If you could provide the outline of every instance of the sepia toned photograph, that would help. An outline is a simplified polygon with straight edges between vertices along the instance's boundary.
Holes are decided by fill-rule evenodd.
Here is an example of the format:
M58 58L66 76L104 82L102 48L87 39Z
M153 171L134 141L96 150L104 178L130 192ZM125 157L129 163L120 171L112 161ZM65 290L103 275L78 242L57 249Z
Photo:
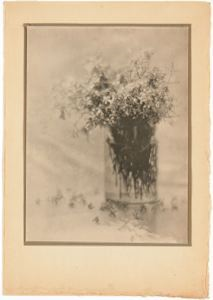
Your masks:
M25 98L24 127L25 134L24 175L25 185L24 214L24 243L31 245L65 245L172 245L191 245L190 146L190 38L190 26L182 24L174 25L111 25L27 24L25 28Z

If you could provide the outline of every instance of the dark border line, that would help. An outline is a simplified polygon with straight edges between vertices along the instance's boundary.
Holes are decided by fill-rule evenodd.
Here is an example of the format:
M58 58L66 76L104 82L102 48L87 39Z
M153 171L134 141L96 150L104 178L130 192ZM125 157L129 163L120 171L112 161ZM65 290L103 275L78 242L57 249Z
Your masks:
M24 178L24 205L23 209L24 213L24 220L23 224L24 228L24 233L23 238L25 246L156 246L166 246L164 247L173 246L179 247L192 246L192 220L191 208L192 210L191 191L192 174L191 167L191 78L192 74L191 69L191 24L126 24L112 23L108 24L96 23L91 23L87 24L77 23L23 23L24 31L24 109L23 132L23 140L24 170L23 174ZM31 26L46 27L52 26L59 27L66 27L70 26L77 27L77 26L82 27L101 27L99 26L108 27L188 27L188 243L122 243L110 242L106 243L102 242L74 242L62 241L58 242L54 241L27 241L26 238L26 157L27 121L27 27L33 27Z
M25 246L62 246L60 245L67 246L65 245L70 246L70 245L75 246L102 246L100 245L109 246L182 246L180 247L187 246L188 248L189 244L187 243L178 243L180 244L174 243L128 243L110 242L106 243L96 242L70 242L62 241L58 242L54 241L27 241L26 243L25 241Z
M23 147L24 151L23 150L24 159L23 157L24 165L23 175L24 177L24 225L23 223L24 229L24 244L26 244L26 148L27 142L26 144L27 134L27 125L26 127L27 121L27 27L24 27L24 111L23 130L23 143L24 143Z
M76 26L83 27L101 27L99 26L108 27L189 27L192 25L187 23L185 25L184 23L178 24L160 24L156 23L152 24L153 23L148 24L144 24L134 23L136 24L130 23L106 23L25 23L23 24L25 27L30 26L41 26L45 27L52 26L57 27L55 26L64 27Z
M192 194L191 190L192 188L192 171L191 160L192 154L191 156L192 150L192 137L191 132L192 128L191 117L191 85L192 79L191 52L191 26L192 25L188 26L188 242L191 247L192 243L192 200L191 198Z

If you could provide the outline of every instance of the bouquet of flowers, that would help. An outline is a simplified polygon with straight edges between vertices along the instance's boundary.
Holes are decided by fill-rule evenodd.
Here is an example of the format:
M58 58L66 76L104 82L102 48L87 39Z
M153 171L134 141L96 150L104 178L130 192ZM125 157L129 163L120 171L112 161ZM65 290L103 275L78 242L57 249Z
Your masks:
M107 140L109 146L115 173L121 175L125 183L128 193L134 185L135 196L140 195L142 198L143 190L149 190L152 185L156 182L156 147L153 148L153 138L155 125L163 119L171 116L173 105L173 99L170 94L165 74L155 67L151 65L152 54L145 52L143 55L131 60L127 67L122 69L114 70L96 61L91 67L87 77L81 82L69 81L65 86L60 85L58 91L60 101L57 102L57 108L60 112L62 118L71 117L73 109L78 111L81 127L80 129L87 132L98 126L109 128L110 136Z

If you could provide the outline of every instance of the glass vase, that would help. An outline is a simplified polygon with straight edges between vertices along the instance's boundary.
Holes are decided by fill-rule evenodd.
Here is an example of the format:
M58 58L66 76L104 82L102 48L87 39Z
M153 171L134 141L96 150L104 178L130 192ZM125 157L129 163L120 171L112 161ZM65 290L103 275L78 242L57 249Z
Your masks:
M105 197L106 201L120 202L128 204L147 203L155 202L157 199L157 142L155 136L155 126L151 125L147 122L143 121L125 120L121 124L108 128L105 133Z

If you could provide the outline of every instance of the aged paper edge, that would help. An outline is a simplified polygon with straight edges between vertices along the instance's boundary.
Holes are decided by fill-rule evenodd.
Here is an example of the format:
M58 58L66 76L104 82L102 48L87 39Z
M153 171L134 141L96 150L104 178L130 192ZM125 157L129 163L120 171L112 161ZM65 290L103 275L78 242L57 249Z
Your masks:
M8 163L8 152L11 145L8 140L7 131L7 126L9 126L7 115L8 109L7 101L5 100L5 155L4 153L5 161L5 173L7 176L5 179L5 192L4 215L5 222L4 227L4 292L7 294L62 294L66 295L70 294L78 294L85 295L89 294L104 295L156 295L173 296L198 297L206 297L208 294L208 230L207 230L209 223L209 213L205 214L207 218L205 226L205 233L207 236L204 236L205 245L205 250L203 253L203 260L202 265L205 265L205 276L202 289L198 292L190 289L184 291L181 289L170 292L162 291L158 288L150 289L148 290L145 288L139 291L133 290L129 286L129 291L122 292L114 290L113 287L103 288L89 289L82 285L80 289L76 288L63 287L53 288L50 283L50 287L46 286L45 288L40 287L35 284L34 288L20 285L18 286L14 285L13 281L10 281L8 276L11 275L11 280L13 276L13 273L8 272L9 257L15 262L11 255L15 254L9 251L10 245L7 243L12 240L8 237L10 234L8 224L11 225L11 221L8 221L8 209L7 205L9 201L7 195L9 191L8 188L9 176L11 181L11 175ZM197 8L201 7L206 14L205 16L209 19L209 5L198 3L190 3L192 8L194 4ZM208 87L209 88L209 49L204 48L204 51L208 58L205 59L206 67L206 72ZM204 175L208 182L208 164L209 150L205 149L205 154L207 158L207 164L205 161ZM209 116L203 116L203 122L205 119L205 134L207 134L207 139L209 139ZM7 10L17 7L24 3L17 3L15 4L7 4ZM210 91L204 90L204 99L208 100ZM30 4L26 2L26 6L30 5L32 9L35 3ZM209 199L206 203L206 211L209 207ZM6 57L6 71L8 68L7 54ZM209 47L209 40L205 45ZM208 106L204 113L208 113ZM51 7L51 2L47 5ZM209 39L208 31L207 33L207 38ZM6 84L5 82L5 89L7 92ZM206 145L208 149L208 141ZM18 247L17 252L20 251ZM179 5L183 5L180 2ZM7 99L6 95L4 99ZM209 198L209 192L207 196ZM94 3L90 5L95 5ZM153 3L152 3L154 5L158 5ZM205 198L206 200L206 193ZM192 247L193 249L193 242Z

